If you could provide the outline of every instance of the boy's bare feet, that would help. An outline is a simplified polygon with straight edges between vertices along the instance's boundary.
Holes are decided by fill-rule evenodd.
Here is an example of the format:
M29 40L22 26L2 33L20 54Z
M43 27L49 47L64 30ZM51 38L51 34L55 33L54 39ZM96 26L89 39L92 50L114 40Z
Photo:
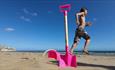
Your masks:
M85 55L89 55L89 52L85 50L83 50L83 54Z

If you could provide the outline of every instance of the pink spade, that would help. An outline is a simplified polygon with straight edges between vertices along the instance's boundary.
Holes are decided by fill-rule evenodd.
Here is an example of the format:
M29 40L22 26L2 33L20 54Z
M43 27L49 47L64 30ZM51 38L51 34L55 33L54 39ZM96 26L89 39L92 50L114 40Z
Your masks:
M75 55L74 54L70 54L69 50L68 37L68 25L67 18L67 14L70 9L71 5L69 4L65 4L67 5L61 5L60 7L60 11L65 14L64 15L65 29L65 48L66 52L65 55L60 54L60 53L55 50L49 50L48 53L48 58L53 58L57 60L58 62L58 66L61 67L67 67L68 66L73 67L77 67L77 59Z

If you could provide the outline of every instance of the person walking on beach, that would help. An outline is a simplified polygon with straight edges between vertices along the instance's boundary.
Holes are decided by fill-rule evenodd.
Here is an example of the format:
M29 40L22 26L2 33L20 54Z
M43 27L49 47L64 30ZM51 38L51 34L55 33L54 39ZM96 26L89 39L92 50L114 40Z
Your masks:
M84 49L83 50L83 54L89 54L88 51L88 49L87 48L90 42L90 37L86 31L85 30L86 25L87 26L91 26L91 23L89 22L85 22L85 18L87 14L88 13L86 8L81 8L80 12L78 13L76 13L76 23L78 27L77 28L75 32L75 34L74 41L70 50L71 53L73 54L74 49L76 48L81 38L84 38L85 40Z

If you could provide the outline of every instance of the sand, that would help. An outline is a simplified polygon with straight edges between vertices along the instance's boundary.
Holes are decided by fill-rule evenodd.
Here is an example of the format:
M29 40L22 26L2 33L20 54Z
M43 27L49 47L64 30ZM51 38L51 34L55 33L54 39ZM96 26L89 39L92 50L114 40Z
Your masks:
M55 60L51 59L48 59L47 56L42 56L42 53L38 53L26 52L0 52L0 70L115 70L115 56L101 56L87 55L89 56L83 55L77 55L78 61L78 67L76 68L69 67L65 68L62 69L57 66L56 63L52 62L54 63L50 62Z

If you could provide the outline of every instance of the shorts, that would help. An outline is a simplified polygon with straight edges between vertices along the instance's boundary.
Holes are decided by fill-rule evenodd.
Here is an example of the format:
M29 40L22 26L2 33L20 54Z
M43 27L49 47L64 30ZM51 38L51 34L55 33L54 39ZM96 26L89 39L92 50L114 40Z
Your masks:
M86 40L90 39L90 36L87 34L88 33L83 30L81 30L77 28L75 32L74 42L76 42L80 40L82 38L84 38Z

